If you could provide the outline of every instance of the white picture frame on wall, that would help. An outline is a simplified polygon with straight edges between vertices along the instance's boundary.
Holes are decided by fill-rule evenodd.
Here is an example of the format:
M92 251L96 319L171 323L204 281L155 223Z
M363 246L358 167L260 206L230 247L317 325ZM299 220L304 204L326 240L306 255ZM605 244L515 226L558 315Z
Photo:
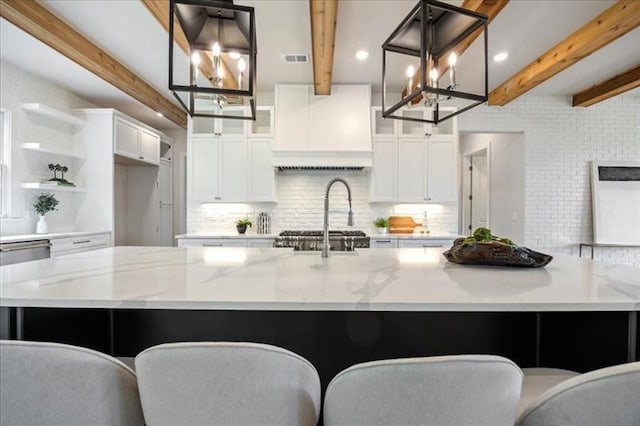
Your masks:
M592 183L593 231L594 243L604 245L640 246L640 161L593 161L591 169Z

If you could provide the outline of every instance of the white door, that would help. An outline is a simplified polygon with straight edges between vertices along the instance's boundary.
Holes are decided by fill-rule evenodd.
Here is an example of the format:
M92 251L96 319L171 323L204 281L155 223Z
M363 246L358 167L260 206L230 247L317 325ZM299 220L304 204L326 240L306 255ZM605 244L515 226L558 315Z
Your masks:
M170 204L161 204L159 214L158 237L158 246L173 246L173 206Z
M159 168L158 179L159 199L161 204L173 204L172 187L172 163L163 161L160 162Z
M471 225L471 232L479 227L489 227L488 213L489 201L488 166L486 151L480 155L475 155L471 157L471 195L470 199Z

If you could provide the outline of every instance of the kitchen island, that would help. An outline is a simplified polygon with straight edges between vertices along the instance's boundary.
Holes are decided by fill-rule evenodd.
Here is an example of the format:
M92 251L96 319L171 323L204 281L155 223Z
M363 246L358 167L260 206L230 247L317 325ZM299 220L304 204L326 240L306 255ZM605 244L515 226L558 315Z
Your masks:
M323 382L349 363L378 358L453 353L495 353L508 356L525 366L542 364L581 370L637 358L637 312L640 308L640 269L558 254L548 266L536 269L456 265L446 261L440 248L392 249L361 249L354 252L335 253L323 260L319 253L270 248L213 248L115 247L95 251L1 267L0 306L16 308L19 330L24 323L24 339L42 339L40 334L54 326L59 332L61 341L73 342L82 329L94 347L123 356L130 356L155 343L182 340L251 340L284 346L310 359L324 375Z

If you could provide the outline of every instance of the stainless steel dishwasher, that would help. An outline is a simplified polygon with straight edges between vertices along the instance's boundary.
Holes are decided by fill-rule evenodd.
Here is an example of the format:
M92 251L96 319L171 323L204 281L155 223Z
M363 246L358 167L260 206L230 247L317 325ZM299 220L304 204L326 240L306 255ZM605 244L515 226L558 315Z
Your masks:
M26 241L6 243L0 243L0 266L8 265L35 260L42 259L50 257L50 244L49 240L35 240L31 241Z
M45 239L41 240L26 241L7 243L0 243L0 266L8 265L35 260L42 259L50 257L50 241ZM7 339L14 337L20 340L22 339L22 308L17 308L0 307L0 339ZM15 326L15 334L13 337L11 331L13 323Z

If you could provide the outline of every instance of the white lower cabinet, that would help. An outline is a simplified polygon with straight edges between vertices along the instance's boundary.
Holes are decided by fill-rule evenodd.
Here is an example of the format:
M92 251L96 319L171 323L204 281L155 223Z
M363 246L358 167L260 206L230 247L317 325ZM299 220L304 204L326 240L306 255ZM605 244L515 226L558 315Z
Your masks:
M99 233L73 237L51 239L50 257L54 257L104 248L109 247L110 245L110 233Z
M273 247L274 239L272 238L254 238L249 237L245 238L178 238L178 247Z

